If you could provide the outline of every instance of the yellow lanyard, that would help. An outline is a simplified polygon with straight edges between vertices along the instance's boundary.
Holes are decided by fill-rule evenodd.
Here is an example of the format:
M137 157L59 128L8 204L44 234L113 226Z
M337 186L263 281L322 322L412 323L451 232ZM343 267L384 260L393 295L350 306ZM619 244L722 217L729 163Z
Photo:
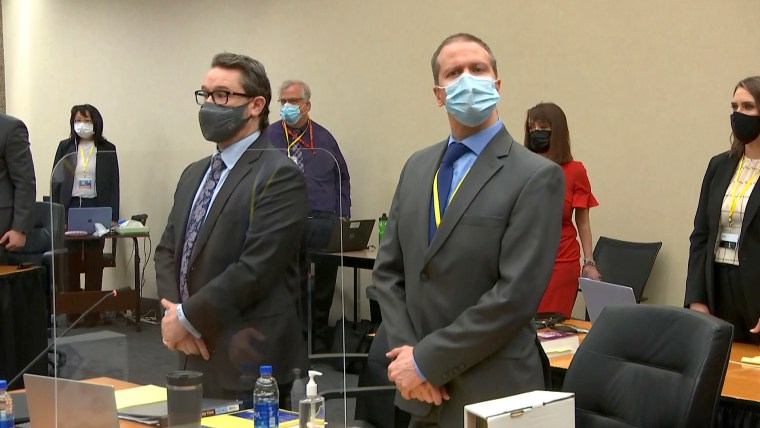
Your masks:
M434 212L435 216L436 228L438 228L440 224L442 216L440 209L440 204L438 190L437 188L439 167L434 177L433 188L433 192ZM452 193L449 199L451 201L469 172L469 169L461 179Z
M745 156L743 156L738 166L731 195L731 199L729 209L729 227L733 227L733 215L738 199L742 197L753 183L757 179L760 174L760 170L754 172L750 178L744 185L741 190L738 194L736 192Z
M290 150L292 146L299 142L301 138L305 135L307 129L303 129L305 130L292 142L289 142L287 147L288 155L289 156L291 155ZM285 131L286 141L288 141L289 140L288 135L288 130L283 120L283 127Z
M90 149L89 153L86 159L85 160L83 148L80 145L80 151L82 160L83 168L83 172L86 178L87 167L93 153L95 147L93 143L93 145Z

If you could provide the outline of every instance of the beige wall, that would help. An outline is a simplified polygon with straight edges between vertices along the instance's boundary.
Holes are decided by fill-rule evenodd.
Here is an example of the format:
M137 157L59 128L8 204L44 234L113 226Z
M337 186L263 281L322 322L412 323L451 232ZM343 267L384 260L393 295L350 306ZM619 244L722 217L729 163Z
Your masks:
M96 105L106 118L105 134L118 146L122 181L122 216L146 211L156 244L163 228L179 173L189 161L210 153L211 145L201 139L192 92L198 88L214 52L230 51L248 54L264 62L275 87L285 78L300 78L312 84L313 118L335 133L353 176L353 217L375 217L387 210L402 164L412 152L447 136L446 115L434 103L429 58L439 42L450 33L465 31L481 36L495 51L503 84L499 111L509 130L520 141L525 109L542 100L557 102L568 115L575 157L585 163L600 206L592 211L592 233L625 239L664 242L646 293L652 302L679 305L682 300L690 229L702 174L710 157L728 147L730 99L734 83L745 76L759 74L760 4L755 0L656 0L472 1L433 0L372 2L352 0L271 2L246 0L211 1L173 0L2 0L8 112L24 119L30 128L40 194L48 194L46 181L57 142L66 136L70 105L86 102ZM153 263L148 264L146 292L154 294ZM120 271L109 273L112 281L130 273L122 261Z

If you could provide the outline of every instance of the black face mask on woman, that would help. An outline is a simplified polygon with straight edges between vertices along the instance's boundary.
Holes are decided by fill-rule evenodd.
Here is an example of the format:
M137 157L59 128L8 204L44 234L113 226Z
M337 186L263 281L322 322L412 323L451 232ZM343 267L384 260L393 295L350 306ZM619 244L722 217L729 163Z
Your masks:
M760 116L751 116L735 111L731 115L731 125L734 136L739 141L744 144L750 143L756 140L760 134Z
M544 153L548 151L550 147L551 130L534 130L529 133L528 149L536 153Z

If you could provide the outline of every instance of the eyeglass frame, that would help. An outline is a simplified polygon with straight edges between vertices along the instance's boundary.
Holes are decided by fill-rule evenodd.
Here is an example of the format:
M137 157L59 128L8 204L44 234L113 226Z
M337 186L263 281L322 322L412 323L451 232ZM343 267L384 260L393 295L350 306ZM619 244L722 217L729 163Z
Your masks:
M234 95L252 98L253 96L248 94L229 91L224 90L206 91L201 89L194 92L196 99L196 103L199 105L203 105L210 95L212 99L212 102L216 105L222 106L228 104L230 95ZM226 98L225 103L218 103L215 94L224 94ZM203 102L199 102L201 101L201 95L203 98Z

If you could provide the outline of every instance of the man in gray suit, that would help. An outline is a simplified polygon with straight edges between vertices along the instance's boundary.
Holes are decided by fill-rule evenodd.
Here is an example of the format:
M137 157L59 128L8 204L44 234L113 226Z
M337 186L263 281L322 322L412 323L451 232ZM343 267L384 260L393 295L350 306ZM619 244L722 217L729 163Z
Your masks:
M414 153L403 168L392 204L388 223L377 257L373 274L390 346L388 376L398 386L396 405L412 414L412 427L462 427L464 405L545 387L543 367L532 319L552 273L560 236L564 183L561 167L532 153L513 140L504 127L495 106L501 96L496 61L488 45L470 34L456 34L445 39L433 55L434 94L439 106L446 106L451 132L449 139Z
M31 229L33 225L32 209L36 196L36 185L34 168L27 128L20 119L0 113L0 265L9 263L7 252L24 247L26 240L26 235Z
M207 397L238 398L251 402L253 384L261 364L271 364L280 385L282 400L288 399L293 368L307 369L308 361L296 310L297 270L297 250L307 217L308 203L304 178L297 166L278 150L274 149L262 134L268 123L271 87L263 65L250 57L229 53L215 55L196 98L200 107L199 120L204 138L214 143L213 154L188 166L181 175L174 197L174 204L155 256L158 293L165 311L162 326L163 342L169 349L180 351L180 368L204 372L203 389Z

